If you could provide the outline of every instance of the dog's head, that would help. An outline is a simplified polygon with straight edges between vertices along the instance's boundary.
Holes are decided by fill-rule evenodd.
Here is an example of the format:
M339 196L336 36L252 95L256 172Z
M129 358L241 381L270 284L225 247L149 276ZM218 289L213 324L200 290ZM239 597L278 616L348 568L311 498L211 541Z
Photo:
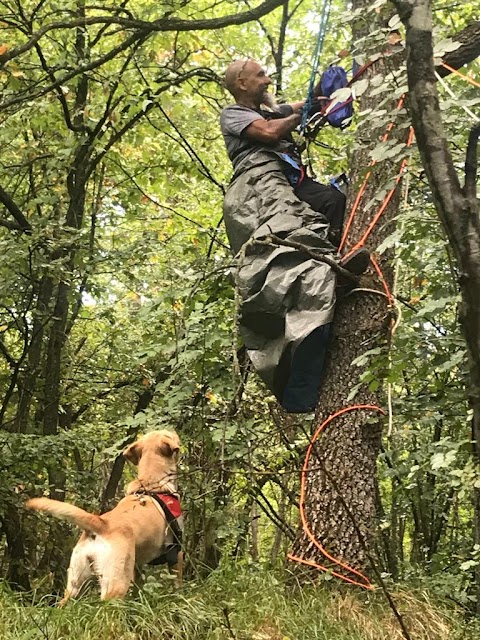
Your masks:
M147 453L159 456L166 459L170 459L175 463L180 449L180 441L178 435L173 431L161 430L159 431L153 431L148 433L135 442L130 445L124 450L123 454L125 458L137 466L142 458Z

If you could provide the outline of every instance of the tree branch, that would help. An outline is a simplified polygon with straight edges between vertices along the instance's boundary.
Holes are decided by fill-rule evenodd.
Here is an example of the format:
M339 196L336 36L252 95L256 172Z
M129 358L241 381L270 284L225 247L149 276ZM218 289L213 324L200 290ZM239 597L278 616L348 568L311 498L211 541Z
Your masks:
M124 380L116 383L111 387L98 393L94 396L90 398L88 402L80 406L77 410L72 413L71 420L71 424L77 421L86 411L94 406L97 401L108 397L111 393L115 391L131 385L135 384L136 380Z
M455 42L460 42L461 46L454 51L447 53L441 61L455 69L457 69L474 60L480 55L480 20L470 24L465 29L450 37ZM452 72L441 65L436 67L436 71L442 78L448 75Z
M159 109L167 121L177 134L180 139L180 143L191 159L200 165L199 172L221 190L224 196L225 194L225 186L217 181L207 166L177 126L168 115L161 105L157 104ZM175 137L169 134L165 134L178 144L179 142ZM157 126L149 120L150 123L155 129L159 130Z
M210 71L202 68L197 68L189 71L173 80L170 81L162 87L158 88L151 100L144 108L141 107L137 113L117 131L116 130L103 147L101 152L96 155L92 160L86 176L89 176L94 169L105 156L112 146L123 137L125 133L135 126L134 125L151 111L157 105L156 100L160 94L166 91L172 87L177 86L190 79L197 76L211 78Z
M211 237L212 241L228 250L228 246L216 237L216 230L209 229L196 221L186 216L175 209L163 203L159 202L147 193L136 181L133 175L129 174L127 170L122 166L115 162L114 164L121 170L128 179L141 194L153 204L157 207L168 211L188 222L195 226Z
M58 85L55 90L63 112L66 125L71 131L84 131L84 125L78 126L74 125L71 120L70 113L64 94L61 88ZM38 42L35 46L42 68L48 76L53 84L56 80L54 72L49 67L42 50Z
M17 222L4 219L0 218L0 226L4 227L10 230L22 230L22 228Z
M106 54L87 64L81 65L66 74L49 85L35 92L28 94L24 93L22 96L0 103L0 110L4 110L12 106L36 99L56 89L78 75L97 68L116 57L120 53L127 49L138 40L145 37L144 32L136 32L118 46L111 50ZM80 21L75 21L76 26L84 23Z
M0 201L14 218L19 226L20 230L24 232L30 232L32 228L29 222L16 204L8 193L0 186Z
M186 20L177 18L163 17L153 22L116 16L95 16L73 20L69 22L60 21L48 24L41 28L24 44L0 55L0 66L16 57L28 51L37 44L44 35L53 30L66 29L71 29L79 27L99 24L120 26L126 29L134 29L144 33L179 31L215 30L256 20L272 11L282 4L285 0L267 0L255 8L239 13L231 14L217 18L210 18L195 20Z
M2 339L0 337L0 353L2 354L9 365L9 366L14 367L17 365L17 362L9 352L7 348L4 344Z
M126 71L129 64L144 40L139 40L134 45L124 61L120 70L116 75L105 105L103 116L99 120L89 137L89 142L93 142L94 139L101 137L102 132L112 112L116 106L121 103L122 97L118 97L114 104L113 100L120 84L121 79Z
M359 276L353 274L340 266L340 264L328 255L319 253L311 250L303 244L296 242L284 240L273 234L269 234L263 238L254 239L253 244L265 245L267 246L276 245L283 246L297 250L308 255L314 259L326 263L339 275L353 283L358 284L359 280Z
M471 426L473 463L478 466L480 462L480 307L478 293L480 289L480 226L475 188L476 166L477 162L474 156L477 147L478 125L470 132L465 171L465 187L461 188L443 124L434 74L432 34L431 0L393 0L406 27L406 48L410 111L420 154L431 189L434 205L447 233L450 244L458 266L462 301L459 318L467 347L469 367L469 404L472 411ZM474 508L473 529L473 542L480 546L480 489L472 486L472 495ZM474 568L474 581L472 585L476 601L476 611L480 614L480 566ZM467 197L465 192L474 193L473 197Z
M465 181L463 189L465 197L473 202L476 198L476 187L478 163L477 153L478 147L478 139L480 135L480 124L477 124L471 129L467 147L465 167Z

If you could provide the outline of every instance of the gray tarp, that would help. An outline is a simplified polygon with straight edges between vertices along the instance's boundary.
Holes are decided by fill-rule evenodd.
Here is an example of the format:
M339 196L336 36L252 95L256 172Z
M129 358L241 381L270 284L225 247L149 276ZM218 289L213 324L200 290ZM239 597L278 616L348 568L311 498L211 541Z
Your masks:
M334 310L336 282L334 272L327 264L313 259L306 254L287 247L268 247L251 244L244 246L251 238L260 238L273 234L285 240L298 242L319 253L335 253L335 249L327 240L328 225L321 216L296 197L284 173L285 164L275 153L262 150L254 152L245 159L235 173L224 200L224 218L228 237L237 261L236 282L243 302L240 315L240 331L256 371L281 402L293 357L299 344L316 329L331 322Z

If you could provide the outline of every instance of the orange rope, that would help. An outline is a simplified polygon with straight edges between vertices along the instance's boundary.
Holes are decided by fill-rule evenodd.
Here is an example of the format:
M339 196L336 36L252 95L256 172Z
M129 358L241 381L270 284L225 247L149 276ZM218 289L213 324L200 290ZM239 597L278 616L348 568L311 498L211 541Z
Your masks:
M369 579L364 576L361 577L366 580L369 584L364 584L360 582L354 580L337 572L331 570L326 567L315 562L311 560L307 560L296 556L291 553L287 553L287 558L293 561L310 566L316 569L323 571L341 579L348 583L363 587L368 590L373 590L376 588L367 580Z
M367 184L373 171L369 170L365 177L352 207L339 247L340 252L346 243L348 235L361 199L363 197ZM355 250L363 245L393 195L395 188L387 194L387 196L379 211L362 238L351 251ZM468 76L447 64L442 61L442 66L461 77L473 85L480 88L480 84ZM394 121L390 122L382 139L382 143L387 140L394 125ZM402 176L407 161L403 161L399 174L397 177L395 187L397 186ZM402 95L397 104L397 111L402 108L406 94ZM414 133L411 127L407 146L412 145ZM368 166L372 168L376 165L377 161L373 159Z
M371 262L380 279L384 289L390 305L394 305L394 298L391 293L385 278L376 260L371 256L370 257Z
M292 554L287 554L289 559L311 566L323 571L328 572L337 577L345 581L362 587L370 590L374 588L367 577L360 572L331 555L318 541L311 530L308 523L305 512L305 503L306 481L309 463L314 444L320 434L328 424L338 417L348 412L355 410L371 410L378 411L385 415L385 411L375 405L352 405L352 406L344 408L331 415L319 426L309 444L302 470L301 477L300 502L300 516L304 532L310 540L328 560L354 575L358 577L361 581L356 580L335 571L331 571L324 566L309 560L302 559Z
M314 444L323 430L336 418L348 412L356 410L370 410L377 411L385 415L385 411L376 405L353 405L338 411L327 418L317 429L309 444L302 469L301 478L300 501L300 516L303 529L308 538L329 561L358 578L357 580L332 570L314 561L301 558L290 553L286 556L291 560L324 571L347 582L369 590L375 589L367 576L330 554L315 537L308 523L305 512L306 481L309 463ZM396 178L394 187L388 192L376 214L372 219L362 237L346 255L347 257L356 250L363 246L383 213L387 207L403 175L408 162L406 157L402 162ZM369 164L370 169L367 173L356 197L339 246L339 252L344 246L360 202L364 194L373 169L377 161L373 159ZM394 304L394 299L391 293L386 280L376 260L371 256L371 262L380 279L390 304ZM443 66L451 72L460 76L475 86L480 88L480 84L442 61ZM387 140L394 125L393 121L389 123L381 142ZM411 126L406 146L410 148L415 135ZM401 96L396 109L400 110L404 103L405 95Z
M366 175L364 180L361 186L351 210L350 215L345 228L339 248L339 251L341 251L346 241L351 225L352 224L361 199L366 189L367 183L372 173L371 169ZM388 125L385 133L381 141L384 142L388 139L391 131L395 124L392 120ZM399 100L396 107L398 111L402 108L405 98L405 93ZM368 166L372 168L376 165L377 161L372 159Z
M451 72L461 77L467 81L474 86L480 88L480 83L479 83L468 76L467 75L462 73L453 67L443 62L442 61L442 66L447 69Z
M355 579L333 570L311 560L307 560L289 553L287 557L292 560L328 573L349 583L370 590L374 588L367 576L330 554L315 537L308 523L305 512L306 481L309 463L314 444L323 430L336 418L348 412L356 410L370 410L377 411L385 415L385 411L376 405L353 405L338 411L327 418L317 429L309 444L303 466L301 476L300 503L300 516L303 529L308 538L330 562L357 577ZM394 187L390 190L361 238L350 251L347 256L357 249L363 246L383 213L387 207L403 175L408 162L406 157L402 162L396 178ZM343 249L360 202L363 196L373 168L377 161L373 159L369 165L370 169L367 173L356 197L340 243L339 250ZM371 262L381 281L390 304L394 304L394 299L391 293L386 280L376 260L371 256ZM393 120L388 125L381 142L387 140L394 126ZM410 147L414 139L414 132L411 126L406 146ZM401 109L406 98L403 94L397 104L397 110Z
M405 158L402 162L396 178L394 187L388 192L375 216L372 219L367 229L361 238L345 256L346 258L356 250L364 246L365 243L383 213L391 200L401 179L402 179L408 160ZM406 146L410 147L414 138L414 131L411 126Z

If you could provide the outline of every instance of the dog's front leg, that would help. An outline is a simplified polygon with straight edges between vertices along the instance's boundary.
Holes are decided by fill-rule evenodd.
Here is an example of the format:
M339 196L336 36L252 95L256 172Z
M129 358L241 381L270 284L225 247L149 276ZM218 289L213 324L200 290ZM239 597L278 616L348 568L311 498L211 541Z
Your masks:
M184 556L183 551L179 551L177 557L177 561L175 565L169 566L169 572L175 576L174 583L176 588L181 588L183 581L183 568Z

